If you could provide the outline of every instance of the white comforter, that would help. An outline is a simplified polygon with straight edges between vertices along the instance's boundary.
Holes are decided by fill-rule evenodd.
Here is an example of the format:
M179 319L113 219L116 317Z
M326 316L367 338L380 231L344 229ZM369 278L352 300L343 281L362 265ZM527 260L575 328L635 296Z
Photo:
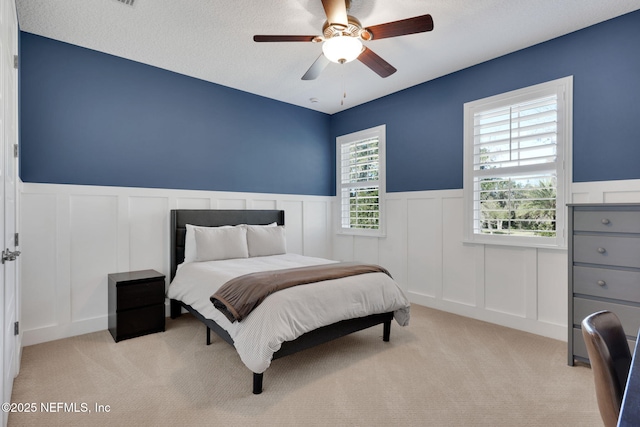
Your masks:
M397 283L384 273L372 273L298 286L274 293L267 298L242 321L232 323L211 304L210 298L220 286L232 278L253 272L331 263L335 261L292 254L215 261L186 263L179 266L177 273L167 292L168 297L179 300L191 306L206 318L213 320L228 332L243 363L253 372L262 373L269 367L273 354L279 350L283 342L293 340L307 332L342 320L393 311L395 320L402 326L408 325L410 304Z

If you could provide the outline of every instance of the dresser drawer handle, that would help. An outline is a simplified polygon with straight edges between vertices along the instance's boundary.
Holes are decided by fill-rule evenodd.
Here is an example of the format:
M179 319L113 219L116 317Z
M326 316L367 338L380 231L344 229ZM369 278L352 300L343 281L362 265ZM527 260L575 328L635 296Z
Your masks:
M605 250L607 249L600 247L598 248L597 249L598 253L603 254L607 251Z
M601 223L605 225L608 225L610 222L610 220L606 218L605 218L601 220Z
M598 285L602 287L606 286L606 282L602 280L598 280L597 282L597 286Z

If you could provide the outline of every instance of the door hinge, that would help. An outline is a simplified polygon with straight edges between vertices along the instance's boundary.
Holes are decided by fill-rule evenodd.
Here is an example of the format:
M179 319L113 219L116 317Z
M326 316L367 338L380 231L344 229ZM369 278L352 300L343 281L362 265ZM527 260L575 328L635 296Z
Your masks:
M15 246L19 246L19 234L17 231L15 234Z
M19 323L17 320L14 324L14 335L19 335Z
M14 55L13 60L14 58L14 68L17 69L18 69L18 63L19 63L18 59L18 55Z
M18 156L19 149L18 144L14 144L14 157L17 158Z

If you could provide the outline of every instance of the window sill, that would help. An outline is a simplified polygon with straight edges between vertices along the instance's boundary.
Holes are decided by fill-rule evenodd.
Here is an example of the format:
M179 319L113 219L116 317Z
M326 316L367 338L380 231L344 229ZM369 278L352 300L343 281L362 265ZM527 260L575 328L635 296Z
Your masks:
M382 232L378 232L372 233L374 232L352 231L343 231L341 230L336 233L339 236L353 236L357 237L380 238L386 238L386 233Z
M566 251L567 247L566 243L562 244L562 245L539 242L522 242L521 240L515 241L507 241L499 239L463 239L462 242L464 245L485 246L506 246L528 248L544 249L553 250Z

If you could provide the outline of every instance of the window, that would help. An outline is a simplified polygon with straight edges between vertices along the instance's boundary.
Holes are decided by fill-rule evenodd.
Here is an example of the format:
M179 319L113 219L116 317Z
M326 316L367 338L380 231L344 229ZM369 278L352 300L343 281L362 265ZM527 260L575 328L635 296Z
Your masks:
M337 164L337 194L339 198L339 233L378 236L384 236L384 211L383 207L385 190L385 124L381 126L342 136L337 138L336 154Z
M468 103L464 107L464 152L465 239L470 242L550 247L566 247L564 235L565 196L568 186L572 121L572 76Z

